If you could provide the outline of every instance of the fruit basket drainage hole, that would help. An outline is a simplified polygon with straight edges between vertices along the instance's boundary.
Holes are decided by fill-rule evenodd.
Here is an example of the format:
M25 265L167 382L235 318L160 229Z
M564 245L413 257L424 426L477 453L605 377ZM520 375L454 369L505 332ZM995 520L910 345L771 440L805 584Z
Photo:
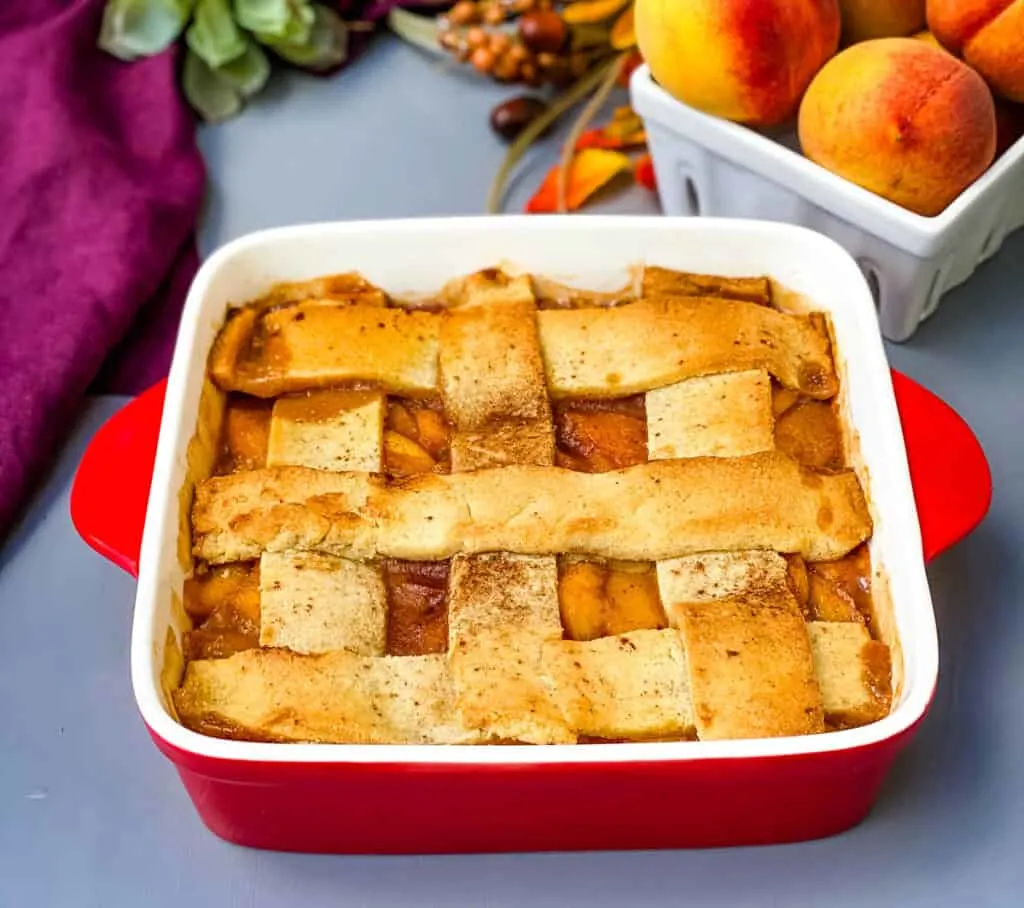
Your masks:
M685 182L686 203L689 211L693 216L699 216L701 213L701 208L700 199L696 185L692 177L686 177Z
M882 297L881 281L877 265L869 259L858 259L858 263L864 275L877 308L880 306Z
M701 203L700 194L695 180L691 174L684 169L681 174L683 190L683 204L686 216L700 216L701 212Z

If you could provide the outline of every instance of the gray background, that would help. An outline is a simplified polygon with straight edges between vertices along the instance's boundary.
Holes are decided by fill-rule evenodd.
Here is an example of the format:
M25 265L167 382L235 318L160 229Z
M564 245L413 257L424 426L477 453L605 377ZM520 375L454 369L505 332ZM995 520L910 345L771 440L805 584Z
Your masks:
M225 844L202 828L171 766L153 748L134 710L128 675L128 648L133 582L80 543L68 519L68 492L75 465L92 432L124 402L110 398L93 401L21 526L0 550L0 906L194 906L517 905L803 905L1003 906L1024 904L1024 568L1024 451L1024 236L1022 231L966 285L953 293L908 346L890 348L892 363L943 396L968 419L986 448L995 477L995 501L987 523L929 570L943 645L941 680L933 713L897 765L873 815L859 828L838 838L797 846L693 852L378 858L262 854ZM486 117L501 90L455 73L389 40L381 40L353 70L327 82L296 76L276 79L267 95L234 122L201 134L211 173L211 191L202 237L204 251L255 228L309 220L479 212L503 147L487 132ZM653 211L652 198L638 190L611 204L612 210ZM536 158L528 182L535 183L555 154L557 137ZM520 208L530 187L520 183L513 205Z

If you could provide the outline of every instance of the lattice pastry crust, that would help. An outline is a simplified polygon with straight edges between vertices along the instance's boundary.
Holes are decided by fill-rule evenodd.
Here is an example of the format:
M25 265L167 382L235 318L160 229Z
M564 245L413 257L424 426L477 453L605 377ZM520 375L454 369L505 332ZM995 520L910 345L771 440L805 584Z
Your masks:
M254 740L434 744L747 738L814 733L880 718L889 710L888 648L871 637L868 618L852 604L842 620L822 620L819 563L847 557L872 535L862 487L852 469L817 469L776 446L779 400L829 401L839 389L824 318L774 309L769 280L729 279L647 268L636 299L595 307L572 295L564 309L538 304L539 281L494 270L454 280L429 307L404 308L353 274L284 287L229 316L210 356L210 375L223 392L273 399L261 467L228 471L197 484L191 522L197 570L252 561L259 592L259 639L224 658L191 658L174 701L180 719L196 731ZM642 462L592 473L567 468L560 452L564 408L605 404L642 393L646 440ZM387 565L394 559L447 564L443 651L392 655ZM622 626L621 615L591 622L585 639L572 639L575 589L587 594L602 570L618 578L603 593L617 603L648 601ZM426 466L396 477L388 458ZM403 419L418 433L416 444L401 432ZM410 403L395 416L395 397Z

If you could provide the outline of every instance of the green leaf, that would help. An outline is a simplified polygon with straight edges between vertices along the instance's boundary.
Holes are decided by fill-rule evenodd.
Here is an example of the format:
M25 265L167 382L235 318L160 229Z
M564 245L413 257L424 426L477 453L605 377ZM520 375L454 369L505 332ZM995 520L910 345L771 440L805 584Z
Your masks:
M270 46L276 44L287 44L302 45L308 43L316 18L316 11L319 7L304 0L289 0L289 15L283 28L270 32L256 32L256 38L263 44Z
M270 75L270 64L268 58L258 44L251 40L247 40L247 46L243 55L219 68L217 72L229 81L244 98L251 97L263 89Z
M306 43L315 15L313 7L309 0L234 0L235 16L241 26L269 40L279 39L302 43Z
M315 7L315 17L307 41L297 42L283 40L263 41L281 58L299 67L313 71L327 70L339 65L347 58L348 33L344 22L336 12L317 3Z
M192 106L206 122L215 123L229 118L240 112L245 101L263 89L271 72L269 60L258 44L243 34L244 50L240 56L222 66L214 68L190 48L187 53L183 67L182 82L184 93Z
M108 0L104 10L98 44L101 49L122 60L129 61L159 53L171 46L181 33L191 14L195 0Z
M396 36L423 51L441 58L448 58L448 53L441 44L439 40L440 35L439 20L433 17L410 12L400 7L396 7L387 14L387 25Z
M229 0L198 0L196 6L194 20L187 32L186 39L189 48L212 68L217 68L238 58L244 54L247 46L244 37L234 19Z
M241 110L243 101L241 93L232 83L229 78L210 67L203 59L190 49L185 58L182 76L182 86L188 101L204 120L211 123L219 122L235 115Z

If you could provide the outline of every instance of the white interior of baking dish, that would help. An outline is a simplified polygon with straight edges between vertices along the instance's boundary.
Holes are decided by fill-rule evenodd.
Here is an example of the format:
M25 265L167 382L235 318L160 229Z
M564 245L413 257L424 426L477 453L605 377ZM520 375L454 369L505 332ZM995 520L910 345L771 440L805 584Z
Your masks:
M266 761L313 762L529 763L736 758L819 752L859 747L892 737L914 723L927 708L937 679L937 638L910 478L894 396L870 291L854 260L830 239L800 227L754 221L588 216L531 218L518 217L434 219L318 224L262 231L232 242L210 257L197 275L187 300L169 379L142 546L132 641L132 680L138 704L148 726L171 745L209 757ZM767 275L830 314L842 387L840 408L854 435L847 439L854 465L868 494L874 526L871 548L876 585L888 589L895 626L894 677L898 685L892 713L883 720L859 728L813 736L737 741L535 746L367 745L250 743L206 737L180 726L169 710L161 677L169 639L178 639L186 626L180 604L184 574L179 555L182 506L191 486L186 452L196 428L208 352L229 306L257 297L278 281L307 279L330 273L356 271L394 295L431 293L452 277L501 263L592 290L621 288L639 263L728 276Z

